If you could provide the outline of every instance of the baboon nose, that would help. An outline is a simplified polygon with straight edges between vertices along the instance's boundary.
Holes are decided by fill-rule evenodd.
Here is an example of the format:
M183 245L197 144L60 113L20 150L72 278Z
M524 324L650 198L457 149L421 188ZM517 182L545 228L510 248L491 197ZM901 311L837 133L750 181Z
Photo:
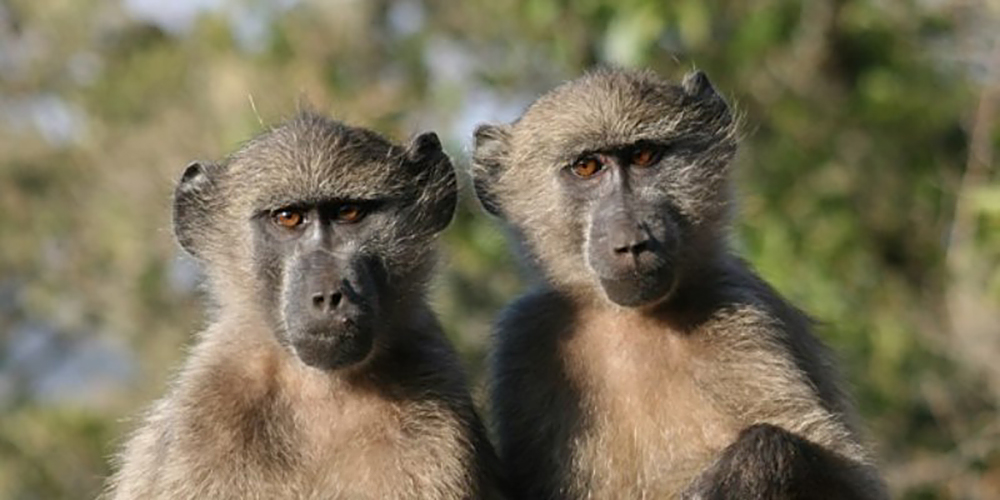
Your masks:
M614 246L614 252L619 255L625 255L629 254L633 255L637 255L650 249L652 243L647 239L637 241L633 241L617 245Z
M637 257L641 254L654 250L654 244L649 233L643 225L630 220L617 220L612 222L607 234L607 244L613 252L614 258L632 258Z
M314 311L321 313L331 312L337 308L342 300L343 296L339 291L337 292L314 293L311 298Z

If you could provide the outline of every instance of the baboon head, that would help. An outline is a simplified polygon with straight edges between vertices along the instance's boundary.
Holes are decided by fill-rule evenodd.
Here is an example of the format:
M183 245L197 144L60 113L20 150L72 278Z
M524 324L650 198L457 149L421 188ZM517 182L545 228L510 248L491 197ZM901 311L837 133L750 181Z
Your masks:
M476 192L486 210L509 221L532 256L556 285L587 293L595 291L617 305L633 307L654 304L668 298L685 274L720 241L728 214L728 170L736 149L736 127L728 107L702 72L689 73L679 85L665 82L651 72L601 69L560 86L537 100L513 124L483 125L476 130L473 157L473 178Z
M222 163L193 163L186 168L174 193L174 233L185 250L203 263L222 314L259 317L275 331L279 341L290 348L305 364L325 370L352 365L365 359L392 325L388 324L415 295L419 298L433 264L431 239L451 221L457 199L456 180L452 166L434 132L420 135L406 148L395 145L372 131L352 127L312 114L303 114L253 139Z

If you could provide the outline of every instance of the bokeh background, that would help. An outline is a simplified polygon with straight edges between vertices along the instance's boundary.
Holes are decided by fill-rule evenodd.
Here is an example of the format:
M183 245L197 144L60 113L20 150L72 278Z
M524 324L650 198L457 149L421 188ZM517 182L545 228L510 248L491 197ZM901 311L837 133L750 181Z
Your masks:
M780 290L824 322L818 333L839 352L896 498L1000 498L1000 179L993 163L1000 140L1000 1L948 0L587 0L381 1L217 0L0 0L0 499L93 498L108 472L108 459L131 424L126 420L158 397L203 321L197 266L174 243L169 221L170 191L183 166L192 159L218 159L261 130L308 106L400 139L430 128L439 131L459 169L467 168L471 133L477 122L512 119L542 92L598 63L650 67L672 79L695 67L704 69L745 118L738 170L741 213L732 243ZM449 333L462 351L480 394L490 318L528 283L499 230L469 195L455 222L443 237L443 267L432 297Z

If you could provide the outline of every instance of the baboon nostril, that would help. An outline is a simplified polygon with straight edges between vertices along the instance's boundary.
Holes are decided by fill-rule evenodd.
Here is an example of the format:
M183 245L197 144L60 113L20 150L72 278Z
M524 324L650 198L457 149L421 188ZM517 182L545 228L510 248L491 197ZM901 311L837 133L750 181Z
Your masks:
M315 308L322 308L326 300L325 294L316 294L312 296L312 302Z
M647 240L642 240L644 241L635 242L628 244L614 247L615 254L638 254L644 252L650 248L650 242Z
M341 301L343 296L341 292L335 292L330 295L330 306L333 307L337 307Z

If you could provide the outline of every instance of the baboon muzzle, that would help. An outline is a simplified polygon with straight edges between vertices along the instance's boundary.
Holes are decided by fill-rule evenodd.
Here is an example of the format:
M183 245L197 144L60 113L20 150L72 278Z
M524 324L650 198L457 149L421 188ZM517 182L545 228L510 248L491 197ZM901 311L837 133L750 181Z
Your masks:
M662 217L637 211L620 201L620 197L612 196L604 199L595 209L596 214L589 229L587 261L609 301L624 307L637 307L653 303L664 297L673 288L676 275L671 262L676 243L676 233Z
M329 251L317 250L302 257L289 277L285 303L285 320L289 342L300 359L308 365L322 369L334 369L359 362L367 356L373 344L373 329L371 323L374 290L368 285L369 280L362 266L354 266Z

